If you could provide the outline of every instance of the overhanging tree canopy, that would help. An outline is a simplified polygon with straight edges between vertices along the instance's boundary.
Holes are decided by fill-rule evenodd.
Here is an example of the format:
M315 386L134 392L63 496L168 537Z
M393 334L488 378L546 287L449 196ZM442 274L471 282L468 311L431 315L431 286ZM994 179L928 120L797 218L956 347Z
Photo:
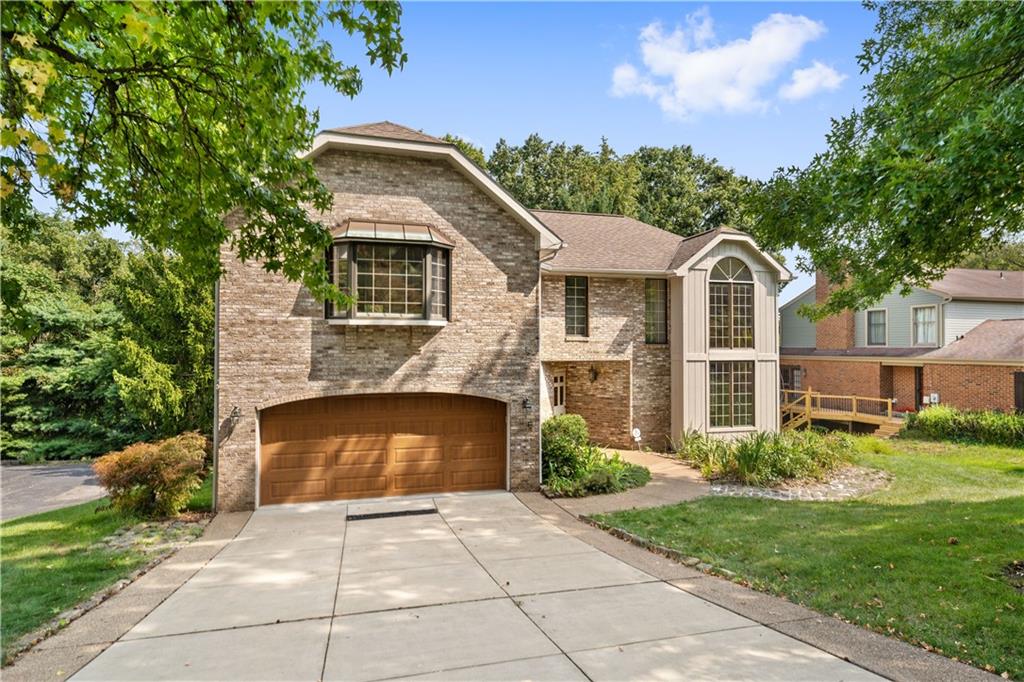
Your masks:
M865 6L878 12L877 36L865 42L859 59L863 72L875 74L866 91L863 109L833 122L826 151L816 156L807 167L781 170L763 186L752 208L759 217L759 234L774 241L766 245L777 249L798 246L808 251L815 266L843 285L816 314L823 315L847 307L863 307L892 290L933 280L967 256L1024 232L1024 3L867 2Z
M322 211L332 200L309 164L295 156L309 145L318 125L317 114L300 104L305 85L316 79L345 95L354 96L362 88L359 69L336 59L331 44L321 37L321 29L333 24L365 43L369 60L390 72L406 63L399 26L400 8L397 3L315 2L17 2L5 3L2 15L3 120L0 124L0 194L3 222L17 235L33 229L36 218L31 206L32 180L84 229L121 225L149 246L175 250L198 274L210 278L219 273L218 246L231 238L241 257L264 262L267 269L306 284L318 297L333 295L318 261L330 234L307 214L306 207ZM223 226L223 215L238 208L247 218L234 236Z

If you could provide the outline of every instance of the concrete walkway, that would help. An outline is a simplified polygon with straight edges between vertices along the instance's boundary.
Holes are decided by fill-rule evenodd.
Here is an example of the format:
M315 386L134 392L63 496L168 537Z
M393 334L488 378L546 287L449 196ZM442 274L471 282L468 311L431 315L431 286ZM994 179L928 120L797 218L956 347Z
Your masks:
M0 489L2 496L0 507L0 520L6 520L74 505L103 497L105 492L94 475L90 463L62 463L37 465L5 465L0 468Z
M314 504L261 509L253 514L241 532L156 608L74 676L75 680L212 680L216 679L377 680L419 675L423 679L505 680L509 679L562 680L689 679L865 680L878 678L867 671L698 596L662 578L705 580L687 569L649 554L636 567L566 532L507 492L357 504ZM380 518L359 515L412 510L428 513ZM634 548L601 534L621 547Z
M639 451L615 450L623 460L648 467L653 477L647 485L619 493L578 498L558 498L553 501L567 511L575 515L589 515L638 508L648 508L668 505L691 500L709 493L710 487L697 471L682 463L664 456Z

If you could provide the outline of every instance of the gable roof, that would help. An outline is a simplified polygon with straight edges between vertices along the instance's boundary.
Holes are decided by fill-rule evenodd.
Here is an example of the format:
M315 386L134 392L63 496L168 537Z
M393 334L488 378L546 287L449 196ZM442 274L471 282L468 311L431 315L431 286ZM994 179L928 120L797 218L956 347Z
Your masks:
M380 121L380 122L327 129L325 132L330 132L388 139L404 140L442 144L449 144L442 139L428 135L420 131L388 121Z
M312 159L331 149L340 149L405 156L446 161L506 211L521 225L535 235L537 250L550 251L561 249L563 242L559 236L526 208L482 169L465 156L456 146L407 127L385 121L376 123L322 130L314 139L311 148L302 155L306 158Z
M1017 302L1024 302L1024 271L1004 271L956 268L948 270L942 278L932 283L928 287L931 291L954 299Z
M992 361L1005 360L1018 364L1024 365L1024 319L994 320L985 321L968 332L961 338L940 348L933 350L926 354L925 358L950 360L955 359Z

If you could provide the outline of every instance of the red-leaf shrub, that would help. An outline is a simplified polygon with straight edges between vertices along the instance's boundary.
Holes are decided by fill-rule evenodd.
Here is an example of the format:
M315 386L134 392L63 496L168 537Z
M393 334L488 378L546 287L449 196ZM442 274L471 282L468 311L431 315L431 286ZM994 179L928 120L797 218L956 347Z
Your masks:
M104 455L93 464L93 468L101 483L109 492L113 505L122 510L146 516L161 517L176 515L188 502L193 492L201 486L205 460L206 438L197 433L187 433L153 443L137 443L122 450Z

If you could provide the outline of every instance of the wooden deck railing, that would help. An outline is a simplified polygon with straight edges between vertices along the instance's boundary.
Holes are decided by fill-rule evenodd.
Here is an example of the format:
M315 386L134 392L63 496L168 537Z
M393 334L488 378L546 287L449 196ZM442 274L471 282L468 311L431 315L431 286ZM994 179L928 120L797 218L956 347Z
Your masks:
M794 428L813 419L844 421L856 421L880 424L893 419L893 400L886 398L821 394L809 388L801 391L786 389L781 389L780 402L783 428Z

